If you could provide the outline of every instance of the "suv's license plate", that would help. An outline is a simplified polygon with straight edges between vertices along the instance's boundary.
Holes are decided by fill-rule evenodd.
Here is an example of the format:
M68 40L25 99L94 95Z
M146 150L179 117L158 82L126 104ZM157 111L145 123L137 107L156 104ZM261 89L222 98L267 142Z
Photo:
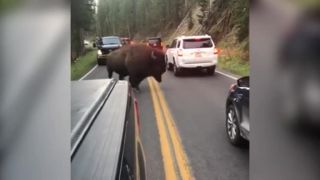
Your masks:
M195 55L197 57L201 57L201 55L202 57L201 52L196 52Z

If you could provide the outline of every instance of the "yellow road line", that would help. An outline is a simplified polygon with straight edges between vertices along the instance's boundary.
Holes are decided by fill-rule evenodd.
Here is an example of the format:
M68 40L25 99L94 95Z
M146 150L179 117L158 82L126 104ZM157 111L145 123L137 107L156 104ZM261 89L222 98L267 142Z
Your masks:
M168 107L168 105L162 92L157 82L153 79L152 78L152 83L156 91L155 91L158 97L160 104L161 105L166 122L167 127L172 141L174 150L178 165L180 173L181 176L183 180L189 180L194 179L191 168L189 164L187 156L185 152L177 129L174 120L170 111Z
M170 149L170 147L168 139L169 135L168 137L165 127L164 122L159 103L158 103L154 88L151 84L151 80L149 78L148 81L150 89L153 105L156 118L157 125L159 132L160 141L161 149L162 156L164 165L165 177L166 180L176 180L177 178L177 176L175 172L173 158Z

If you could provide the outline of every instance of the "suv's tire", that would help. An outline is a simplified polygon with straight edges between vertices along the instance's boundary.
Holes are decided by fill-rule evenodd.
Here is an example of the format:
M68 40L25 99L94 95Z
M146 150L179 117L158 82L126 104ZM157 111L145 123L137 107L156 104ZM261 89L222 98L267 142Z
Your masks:
M167 68L169 71L173 71L173 64L169 62L168 61Z
M240 130L238 117L236 113L236 111L234 105L233 106L232 104L227 107L226 118L226 131L228 138L231 143L232 144L237 146L243 144L245 140L243 138L240 134Z
M173 66L173 71L175 76L180 76L181 75L181 71L183 71L178 67L177 67L175 63Z
M215 72L216 66L212 66L212 67L207 68L207 74L211 76L215 74Z

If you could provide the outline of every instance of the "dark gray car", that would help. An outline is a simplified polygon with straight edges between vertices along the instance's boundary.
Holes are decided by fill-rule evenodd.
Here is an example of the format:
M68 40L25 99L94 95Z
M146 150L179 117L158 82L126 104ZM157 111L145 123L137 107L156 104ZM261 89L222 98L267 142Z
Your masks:
M249 77L243 77L239 79L238 79L236 84L231 85L227 99L226 104L226 129L229 141L234 145L238 145L244 142L244 140L249 140L250 125L249 116L249 93L250 89L249 82Z
M140 138L140 124L138 106L137 100L134 97L128 82L124 81L118 81L111 79L105 80L89 80L72 82L72 96L71 129L72 133L71 142L71 175L73 180L102 179L114 180L119 179L123 180L130 179L144 180L146 178L145 171L145 161L142 144Z

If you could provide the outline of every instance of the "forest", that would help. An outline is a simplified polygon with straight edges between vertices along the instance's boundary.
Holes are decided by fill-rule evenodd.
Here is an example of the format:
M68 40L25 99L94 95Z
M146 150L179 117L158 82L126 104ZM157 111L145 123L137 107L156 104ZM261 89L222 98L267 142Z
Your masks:
M249 17L249 0L101 0L97 1L89 0L72 0L71 8L72 24L72 50L76 55L81 54L83 47L82 40L88 36L92 37L111 35L124 36L140 40L152 36L158 36L165 38L177 28L183 19L188 18L188 27L191 28L196 24L201 26L198 34L208 34L212 36L217 43L223 40L231 32L236 39L236 43L241 43L246 40L244 49L248 51ZM193 9L200 6L200 11L195 14L196 19L192 17Z
M100 0L97 13L97 18L98 32L100 35L111 34L116 34L122 36L127 36L132 38L136 35L145 36L154 36L160 34L164 30L177 27L186 14L190 8L194 6L197 0L120 0Z

